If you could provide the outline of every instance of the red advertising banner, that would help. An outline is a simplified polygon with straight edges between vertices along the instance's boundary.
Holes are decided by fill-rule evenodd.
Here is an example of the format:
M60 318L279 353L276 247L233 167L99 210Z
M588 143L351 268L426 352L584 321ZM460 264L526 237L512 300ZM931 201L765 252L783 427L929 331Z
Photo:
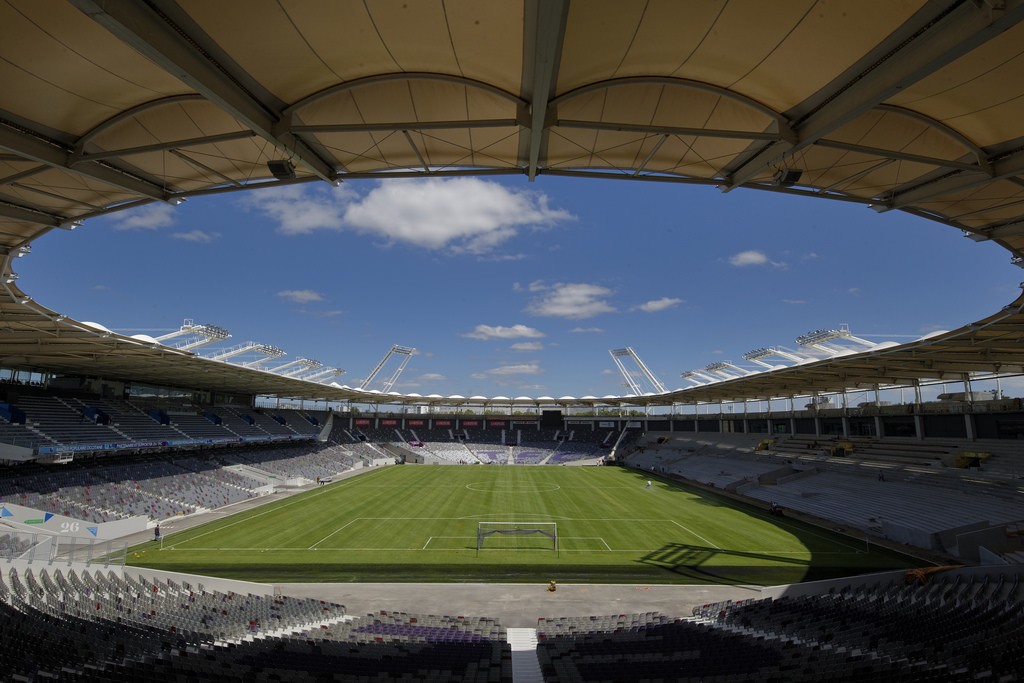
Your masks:
M453 422L449 420L434 420L434 427L451 427Z
M505 420L488 420L488 426L492 428L504 428L507 424Z
M425 426L425 420L407 420L407 426L414 427L420 427Z
M371 419L355 419L354 422L355 426L371 426Z
M476 420L463 420L460 424L464 427L480 427L480 422Z
M397 426L398 421L394 419L381 419L380 422L381 426Z

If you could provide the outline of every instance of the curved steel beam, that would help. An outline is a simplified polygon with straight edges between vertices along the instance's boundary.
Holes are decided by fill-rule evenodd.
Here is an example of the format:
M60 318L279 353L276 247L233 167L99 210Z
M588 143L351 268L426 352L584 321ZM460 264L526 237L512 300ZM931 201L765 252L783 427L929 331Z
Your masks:
M756 100L723 87L701 81L667 76L634 76L610 79L587 84L561 94L549 103L550 108L555 109L571 99L596 91L624 85L645 84L661 85L694 89L710 93L731 100L761 113L774 121L778 127L778 133L771 138L795 141L796 136L785 116ZM765 131L750 131L755 135Z
M69 0L80 10L126 44L137 50L169 73L173 74L201 95L286 154L303 164L322 180L335 181L336 170L297 137L275 134L274 127L281 115L242 86L239 79L231 75L223 65L214 62L182 28L176 25L151 2L122 2L118 0Z
M287 107L282 112L280 126L286 126L288 120L302 109L319 101L343 92L371 85L393 81L432 81L452 83L492 94L516 104L517 108L525 108L528 104L519 97L488 83L453 74L434 72L394 72L383 74L377 74L340 83L311 94Z
M919 121L943 134L968 149L976 158L978 167L984 169L989 167L988 156L983 149L963 134L944 123L920 112L889 104L876 105L875 110L890 112L902 115Z
M102 162L74 165L70 164L72 149L33 131L29 131L22 127L7 126L0 122L0 148L11 152L25 159L94 179L126 191L151 199L164 200L168 195L165 189L138 174L130 172Z
M727 176L729 189L743 185L770 168L784 164L787 158L823 138L894 95L937 71L1024 20L1024 0L1006 0L993 7L989 3L963 2L952 5L943 5L911 35L881 54L852 79L832 86L832 92L821 104L793 124L799 138L794 142L769 143L732 167Z
M75 154L80 155L85 146L95 137L121 122L149 110L183 102L195 101L200 102L209 102L206 98L194 93L189 93L161 98L145 102L115 115L98 124L79 138L75 145Z

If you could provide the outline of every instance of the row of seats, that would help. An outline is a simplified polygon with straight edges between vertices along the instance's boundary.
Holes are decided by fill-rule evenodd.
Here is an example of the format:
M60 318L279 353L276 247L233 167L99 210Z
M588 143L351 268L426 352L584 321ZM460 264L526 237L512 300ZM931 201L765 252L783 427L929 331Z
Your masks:
M693 619L672 618L658 613L543 619L538 622L538 654L546 682L559 683L582 681L634 682L645 681L729 682L750 681L1017 681L1024 675L1024 616L1019 576L971 578L958 575L951 579L934 579L925 585L892 583L833 591L827 594L708 604L695 608Z
M0 580L0 667L4 680L25 681L47 680L150 681L215 680L349 681L363 683L400 680L436 682L512 683L511 651L503 628L493 620L383 612L353 619L344 615L344 606L320 600L224 593L169 581L159 582L90 570L12 570L6 581Z
M340 447L317 443L298 446L251 446L207 451L205 456L190 453L142 456L117 455L95 460L76 462L56 468L30 465L5 471L0 478L0 502L6 502L95 523L144 515L156 520L217 508L254 497L257 490L272 479L306 478L311 481L334 476L352 468L357 460L351 453ZM262 479L228 468L239 463L267 473Z
M236 439L240 437L265 438L269 436L311 436L319 432L318 426L306 416L297 411L275 411L271 414L256 410L225 407L202 411L188 406L165 412L170 421L165 425L139 407L127 401L110 399L67 397L44 394L27 394L19 397L15 405L25 414L27 421L25 425L0 422L0 441L28 447L75 444L129 444L134 442L147 443L193 439ZM216 415L220 422L212 421L207 414Z

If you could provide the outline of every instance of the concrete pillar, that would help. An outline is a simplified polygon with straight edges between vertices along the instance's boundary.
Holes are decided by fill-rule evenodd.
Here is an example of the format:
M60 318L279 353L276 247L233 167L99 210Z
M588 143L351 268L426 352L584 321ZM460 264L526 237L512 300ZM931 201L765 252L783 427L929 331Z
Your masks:
M976 440L976 435L974 427L973 413L964 413L964 417L966 432L966 437L968 441L972 442Z

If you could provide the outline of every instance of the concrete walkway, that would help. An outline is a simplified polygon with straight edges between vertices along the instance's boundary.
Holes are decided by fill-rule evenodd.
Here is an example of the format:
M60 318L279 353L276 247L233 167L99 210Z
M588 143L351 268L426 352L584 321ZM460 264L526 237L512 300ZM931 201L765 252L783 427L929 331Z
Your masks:
M463 615L495 617L507 628L536 628L538 619L562 616L612 615L653 611L675 616L690 616L692 607L724 600L739 600L760 597L760 587L705 585L698 586L664 585L559 584L556 593L547 592L547 583L529 584L446 584L374 583L324 584L292 583L275 585L275 591L289 596L318 598L345 604L348 615L359 616L383 610L454 616Z

